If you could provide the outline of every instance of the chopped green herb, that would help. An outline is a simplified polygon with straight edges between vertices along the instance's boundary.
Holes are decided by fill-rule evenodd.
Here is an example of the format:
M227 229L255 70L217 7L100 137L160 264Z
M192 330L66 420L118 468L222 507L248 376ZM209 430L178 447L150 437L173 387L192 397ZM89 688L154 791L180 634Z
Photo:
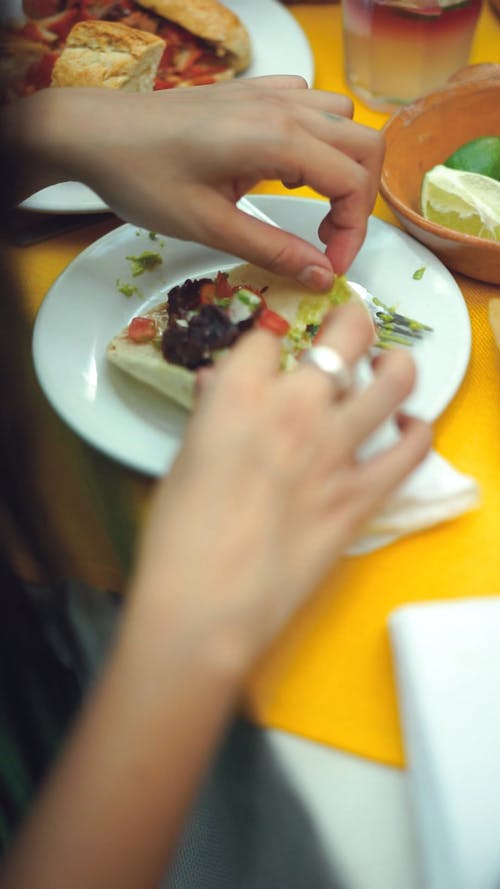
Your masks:
M122 283L118 278L116 284L118 291L124 295L129 298L135 295L142 297L143 295L139 288L131 284L126 283Z
M415 280L421 280L426 270L426 267L422 267L418 269L413 273L412 278Z
M131 269L132 277L138 277L146 271L150 271L158 265L162 263L162 257L157 253L149 251L145 251L138 256L126 256L126 258L131 264Z
M157 235L155 232L151 231L149 231L148 236L150 240L155 241L156 241L158 236Z
M132 285L126 283L118 287L119 292L121 293L127 297L131 297L136 292L137 288Z

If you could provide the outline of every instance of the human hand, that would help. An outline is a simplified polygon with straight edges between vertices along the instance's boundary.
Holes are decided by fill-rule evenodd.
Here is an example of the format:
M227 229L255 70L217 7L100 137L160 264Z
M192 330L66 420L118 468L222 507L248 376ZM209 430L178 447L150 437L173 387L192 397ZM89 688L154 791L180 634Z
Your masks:
M276 633L352 541L357 532L426 453L430 444L430 429L422 421L400 419L400 439L393 447L361 463L355 457L362 442L392 413L411 390L416 373L409 353L395 350L384 354L375 361L373 381L367 388L335 398L330 378L309 364L289 373L279 372L279 342L271 335L261 331L246 335L207 380L179 456L167 478L159 485L140 550L135 587L137 607L153 605L156 622L162 613L182 613L181 625L196 630L201 640L221 630L224 638L236 639L246 667ZM323 342L337 349L351 366L363 355L373 339L367 315L358 307L349 306L339 309L323 334Z
M383 154L383 141L379 132L352 122L352 103L346 96L309 89L301 77L272 76L148 94L122 93L110 90L47 90L32 97L31 124L37 148L59 177L79 179L91 186L121 218L140 226L171 236L203 242L323 291L331 285L333 272L345 273L363 241L368 217L376 197ZM271 228L237 210L235 201L260 181L277 179L291 188L306 184L331 201L331 209L320 228L320 236L326 245L325 253L294 235Z

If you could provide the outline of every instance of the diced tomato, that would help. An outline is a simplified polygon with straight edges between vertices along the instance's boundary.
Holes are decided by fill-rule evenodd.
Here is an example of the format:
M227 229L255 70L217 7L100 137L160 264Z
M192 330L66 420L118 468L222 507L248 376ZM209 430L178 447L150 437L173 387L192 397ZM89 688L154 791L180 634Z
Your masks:
M282 337L286 335L290 329L290 325L282 316L268 308L264 308L260 313L257 320L259 326L270 331L278 336Z
M133 318L128 327L128 338L136 343L142 343L150 341L156 336L156 325L154 319L138 316Z
M233 289L229 282L226 274L219 271L217 274L215 284L216 295L218 299L231 299L233 295Z
M211 304L214 302L216 295L216 288L214 282L205 282L201 287L199 292L200 294L201 303L204 305Z

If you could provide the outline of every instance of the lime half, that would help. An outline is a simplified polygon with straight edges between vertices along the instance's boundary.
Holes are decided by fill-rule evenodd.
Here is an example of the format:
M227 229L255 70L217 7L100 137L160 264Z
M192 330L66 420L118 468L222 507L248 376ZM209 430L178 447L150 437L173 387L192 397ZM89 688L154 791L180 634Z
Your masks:
M421 195L421 213L428 220L462 233L492 240L500 241L500 182L480 174L455 170L439 164L427 172L423 180Z
M444 162L445 166L459 170L477 173L500 181L500 136L491 135L477 138L461 146Z

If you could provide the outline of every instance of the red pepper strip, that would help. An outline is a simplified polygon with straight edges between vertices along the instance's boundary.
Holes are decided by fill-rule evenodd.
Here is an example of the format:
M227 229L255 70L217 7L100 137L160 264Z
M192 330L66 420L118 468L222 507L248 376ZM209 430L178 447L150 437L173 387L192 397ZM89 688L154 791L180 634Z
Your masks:
M27 21L18 33L27 39L50 46L55 41L51 41L51 34L46 30L33 21Z
M155 80L154 89L155 91L176 88L178 85L178 79L162 79L158 78Z
M77 9L73 9L63 14L53 21L47 24L47 28L53 33L57 35L60 41L65 41L74 24L75 24L79 16L79 12Z
M196 67L195 64L201 57L204 53L204 49L199 47L194 46L194 47L189 48L188 53L186 56L182 65L178 70L186 71L192 67Z
M290 328L290 324L282 316L268 308L264 308L260 313L257 320L259 326L270 331L278 336L282 337L286 335Z
M128 327L128 338L136 343L143 343L151 341L156 336L156 325L154 319L138 316L133 318Z
M207 85L212 84L216 82L216 78L213 76L200 76L192 78L186 78L184 74L182 74L183 80L191 86L202 85Z
M211 75L225 71L228 69L228 65L224 62L220 60L210 59L202 59L197 64L193 64L190 68L184 66L183 71L184 75L190 78L202 75L204 76Z
M159 71L174 67L175 60L175 56L178 50L175 46L167 44L161 58L159 65Z

